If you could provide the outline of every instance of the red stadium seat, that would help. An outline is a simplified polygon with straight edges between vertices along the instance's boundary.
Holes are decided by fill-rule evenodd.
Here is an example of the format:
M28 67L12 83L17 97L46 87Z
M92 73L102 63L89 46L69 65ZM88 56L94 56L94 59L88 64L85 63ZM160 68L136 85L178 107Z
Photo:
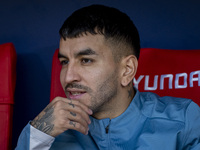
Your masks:
M16 79L16 54L14 46L12 43L8 43L0 45L0 119L1 117L0 122L0 149L3 150L10 150L11 148L12 128L13 105L14 103L14 95Z
M56 97L58 96L65 97L65 94L62 88L60 81L60 73L61 67L60 63L58 59L58 52L59 50L57 49L54 54L52 64L51 80L50 100L51 101Z
M200 90L200 50L170 50L150 48L146 48L141 50L141 54L139 60L138 71L134 80L135 86L141 91L150 91L155 93L161 96L170 96L187 98L191 99L195 102L200 106L200 99L198 93Z
M139 91L143 92L150 91L156 93L161 96L167 96L182 97L191 99L195 102L200 106L200 101L198 93L200 90L200 50L170 50L151 48L142 48L139 60L139 64L137 73L133 82L134 82L135 87L139 89ZM57 58L58 48L54 54L53 61L52 69L51 88L51 100L57 96L61 96L64 97L65 95L60 83L60 79L59 79L61 67Z

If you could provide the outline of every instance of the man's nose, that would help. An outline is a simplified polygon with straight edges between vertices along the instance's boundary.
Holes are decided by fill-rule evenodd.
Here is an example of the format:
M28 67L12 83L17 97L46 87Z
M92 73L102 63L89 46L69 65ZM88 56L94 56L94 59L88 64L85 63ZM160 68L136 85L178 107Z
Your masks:
M79 70L77 66L78 65L73 64L69 64L67 70L66 68L65 77L65 82L68 84L74 82L79 82L80 81L80 77Z

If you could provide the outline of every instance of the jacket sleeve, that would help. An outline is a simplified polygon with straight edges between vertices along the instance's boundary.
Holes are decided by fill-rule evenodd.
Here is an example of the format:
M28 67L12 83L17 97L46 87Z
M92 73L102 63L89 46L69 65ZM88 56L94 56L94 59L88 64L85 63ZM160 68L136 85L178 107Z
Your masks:
M185 116L186 117L185 124L185 136L183 136L183 150L200 150L200 109L198 105L193 102L191 102L186 111Z
M51 146L54 141L55 138L48 135L40 131L33 127L29 124L27 124L21 133L18 140L17 147L16 146L15 150L34 150L38 149L43 150L49 150Z

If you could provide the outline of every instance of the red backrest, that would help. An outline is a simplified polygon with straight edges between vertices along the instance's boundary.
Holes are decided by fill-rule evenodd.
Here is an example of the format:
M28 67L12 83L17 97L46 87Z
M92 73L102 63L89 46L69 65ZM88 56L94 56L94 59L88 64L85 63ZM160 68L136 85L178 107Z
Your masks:
M133 82L136 88L138 88L140 92L146 91L150 91L156 93L161 96L168 96L181 97L193 99L199 106L200 104L200 99L198 95L198 91L200 91L200 50L171 50L151 48L142 48L139 60L139 64L137 73ZM51 88L51 100L57 96L65 96L64 92L60 84L59 77L61 67L57 58L58 48L54 54L53 61L52 71Z
M51 80L50 100L51 101L56 97L58 96L65 97L65 94L62 88L60 81L60 73L61 67L60 63L58 59L58 52L59 50L57 49L54 54L52 64Z
M156 93L161 96L166 96L182 97L192 99L200 106L200 99L198 93L200 90L200 50L168 50L151 48L141 49L141 57L139 58L139 62L138 71L134 80L135 86L141 91L150 91Z
M0 149L2 150L6 150L11 149L12 128L13 105L14 103L14 95L16 79L16 54L14 46L12 43L8 43L0 45L0 119L1 117L0 122Z

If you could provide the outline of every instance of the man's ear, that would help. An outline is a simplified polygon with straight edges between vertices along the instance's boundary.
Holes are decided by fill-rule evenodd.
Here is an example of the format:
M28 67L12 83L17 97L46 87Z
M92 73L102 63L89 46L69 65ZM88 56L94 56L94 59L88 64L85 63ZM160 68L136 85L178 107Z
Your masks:
M122 67L121 74L121 85L125 87L126 86L131 82L133 81L133 77L134 78L137 71L138 63L138 61L136 57L137 56L131 55L128 56L122 59L121 63Z

